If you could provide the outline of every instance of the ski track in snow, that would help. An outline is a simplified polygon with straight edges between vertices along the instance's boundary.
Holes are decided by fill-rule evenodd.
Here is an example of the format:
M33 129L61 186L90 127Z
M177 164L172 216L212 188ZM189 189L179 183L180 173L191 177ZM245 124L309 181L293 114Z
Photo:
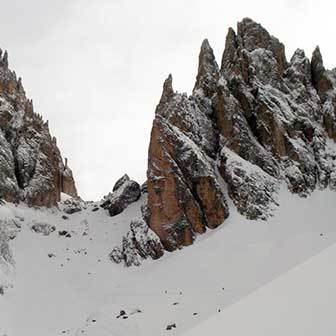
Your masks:
M11 204L0 207L0 218L23 216L22 230L10 244L16 261L15 272L6 275L0 270L0 282L13 284L13 288L7 288L4 295L0 297L0 336L52 336L57 335L86 336L179 335L231 305L270 281L336 242L335 209L336 193L329 191L315 191L308 199L303 199L282 189L279 196L280 207L275 211L275 216L267 221L248 221L238 213L230 203L231 215L222 226L199 237L194 245L172 253L166 252L162 259L144 261L141 267L128 268L112 263L108 258L108 254L115 245L119 245L122 237L129 229L130 219L139 216L142 199L128 207L123 213L115 217L109 217L104 209L92 213L93 203L81 212L70 215L68 220L62 219L63 213L58 210L34 210L21 205L17 207ZM55 225L57 229L47 237L30 231L29 225L33 219ZM68 230L72 238L58 237L57 230ZM86 236L81 235L85 229L84 219L88 222L89 230ZM165 330L169 324L176 324L176 328ZM122 309L127 315L117 317ZM56 256L49 257L50 252Z

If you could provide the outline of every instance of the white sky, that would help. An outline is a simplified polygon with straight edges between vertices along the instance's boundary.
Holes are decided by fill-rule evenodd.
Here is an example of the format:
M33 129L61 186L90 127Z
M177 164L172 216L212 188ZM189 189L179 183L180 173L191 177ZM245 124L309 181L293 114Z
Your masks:
M208 38L214 50L219 64L224 46L228 26L236 27L236 22L247 16L262 24L271 34L279 38L285 45L288 60L297 47L304 49L309 58L316 44L320 46L326 67L336 66L335 23L335 7L332 1L289 0L273 1L175 0L10 0L0 0L0 47L9 50L10 67L21 77L28 96L34 99L35 111L41 114L49 123L52 134L56 136L63 155L67 157L74 174L80 195L85 199L99 199L111 190L116 179L126 172L141 183L145 180L148 144L155 107L160 97L163 80L172 72L175 90L191 93L196 74L199 48L203 39Z

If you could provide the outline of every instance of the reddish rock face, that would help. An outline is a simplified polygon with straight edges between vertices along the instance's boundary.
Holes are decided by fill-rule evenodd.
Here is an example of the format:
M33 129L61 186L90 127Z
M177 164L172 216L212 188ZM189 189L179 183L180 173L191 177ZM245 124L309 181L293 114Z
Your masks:
M65 158L65 162L64 169L61 175L61 191L75 198L79 197L78 196L78 195L75 183L71 169L68 166L67 162L67 158Z
M164 126L159 117L154 122L151 137L151 144L149 150L148 185L148 202L150 214L150 219L149 226L160 238L167 250L173 250L182 245L188 245L192 244L194 232L203 233L205 230L205 223L202 222L202 214L199 206L183 178L183 174L170 154L174 154L173 139L169 140L165 134Z
M3 56L0 51L0 194L5 200L13 202L24 201L33 206L56 206L62 191L73 196L78 196L71 170L63 164L60 152L56 143L56 139L51 137L48 124L43 121L41 116L34 112L32 101L27 99L20 78L17 79L15 73L8 69L8 58L7 51Z
M200 56L200 70L194 90L196 97L189 97L175 93L172 88L172 79L170 75L165 83L162 97L156 111L156 115L153 125L149 150L147 179L148 189L148 223L150 227L160 238L165 248L170 251L180 247L192 244L195 234L205 233L207 227L214 228L223 223L228 214L228 208L225 198L217 180L215 158L218 145L218 136L210 116L212 112L210 104L206 97L211 96L218 74L218 68L213 56L212 50L206 40L202 45Z
M148 201L145 219L152 230L156 232L167 250L173 250L192 243L196 234L205 232L206 228L214 228L223 223L229 214L224 195L228 195L240 213L251 219L267 219L277 205L276 196L280 183L286 183L290 191L306 198L316 187L336 189L336 153L328 144L328 137L336 141L336 70L329 71L324 68L321 54L317 47L310 62L301 49L296 51L288 63L286 59L284 45L269 33L259 24L247 18L238 23L237 32L230 28L227 37L220 70L217 65L211 48L207 40L203 41L199 57L199 66L193 93L190 97L174 92L170 75L165 82L161 99L157 107L150 140L147 177L148 191Z

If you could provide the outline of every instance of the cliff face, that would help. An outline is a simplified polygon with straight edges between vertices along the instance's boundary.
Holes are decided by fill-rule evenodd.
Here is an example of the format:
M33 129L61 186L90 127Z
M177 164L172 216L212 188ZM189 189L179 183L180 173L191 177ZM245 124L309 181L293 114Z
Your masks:
M21 82L21 78L17 78L15 73L8 68L8 57L7 53L0 52L0 196L4 199L11 202L24 201L33 206L45 206L50 207L56 205L60 198L60 193L65 192L73 196L78 196L71 170L63 162L55 138L51 137L48 126L48 122L44 122L41 116L34 112L32 101L27 99Z
M229 215L226 197L230 197L240 213L251 219L267 219L277 207L277 192L281 183L285 183L290 191L306 198L313 190L327 188L336 189L336 157L334 142L336 138L335 108L336 104L336 70L329 71L324 68L320 51L317 47L310 61L302 50L296 50L290 61L286 60L284 45L258 24L247 18L238 24L237 32L230 28L227 35L221 66L217 65L213 52L207 40L203 42L199 57L199 66L195 86L191 97L173 91L171 75L164 83L162 97L156 109L150 141L148 161L148 200L146 218L148 225L159 237L165 249L172 250L192 243L196 234L205 232L206 228L214 228L223 223Z

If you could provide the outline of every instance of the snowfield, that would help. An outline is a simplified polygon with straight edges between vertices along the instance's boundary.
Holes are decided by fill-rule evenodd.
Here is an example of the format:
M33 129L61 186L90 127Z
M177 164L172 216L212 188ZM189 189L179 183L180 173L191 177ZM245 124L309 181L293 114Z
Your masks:
M336 295L336 273L331 266L335 263L336 255L336 244L326 250L261 288L252 294L188 332L183 336L202 336L209 334L213 336L227 334L231 336L244 336L248 335L269 336L295 335L300 336L336 335L336 325L334 316Z
M0 262L0 286L4 285L4 295L0 295L0 336L52 336L56 335L111 336L134 336L180 335L192 329L187 335L222 334L226 329L230 335L280 335L279 325L293 325L293 329L285 329L287 335L335 335L335 325L332 330L333 310L330 306L323 317L323 310L329 299L328 293L335 295L335 272L329 272L334 263L335 246L261 289L258 289L336 242L335 206L336 202L336 192L327 191L316 191L306 199L293 195L282 188L279 195L279 206L274 216L267 221L249 221L239 214L233 205L229 203L231 214L225 224L199 237L194 245L172 253L167 253L157 261L147 260L139 267L126 268L121 264L112 263L107 256L115 245L119 245L122 237L129 229L130 220L140 215L140 208L143 198L129 206L122 214L111 218L103 208L93 212L95 204L90 202L83 211L68 215L57 209L34 209L21 205L17 206L8 203L0 207L0 218L23 218L21 231L10 244L15 261L15 268ZM57 228L48 235L34 232L31 228L33 221L49 223ZM72 237L60 236L58 231L66 230Z

